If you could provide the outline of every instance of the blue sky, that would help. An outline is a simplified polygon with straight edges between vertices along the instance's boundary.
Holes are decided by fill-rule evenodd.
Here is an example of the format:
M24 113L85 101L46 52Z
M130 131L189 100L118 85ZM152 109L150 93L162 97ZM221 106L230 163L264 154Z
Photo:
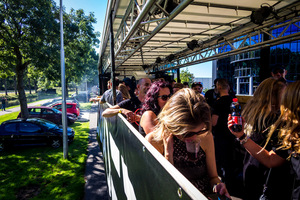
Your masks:
M92 12L94 13L96 20L97 18L97 22L98 23L94 24L94 30L100 32L101 34L103 30L103 26L105 18L107 4L107 0L63 0L63 6L66 7L66 11L69 12L71 8L76 9L83 9L86 15ZM194 74L195 77L212 77L212 62L208 62L206 63L200 64L188 67L189 71ZM57 4L59 7L60 2L59 0L54 0ZM181 68L184 69L186 68Z

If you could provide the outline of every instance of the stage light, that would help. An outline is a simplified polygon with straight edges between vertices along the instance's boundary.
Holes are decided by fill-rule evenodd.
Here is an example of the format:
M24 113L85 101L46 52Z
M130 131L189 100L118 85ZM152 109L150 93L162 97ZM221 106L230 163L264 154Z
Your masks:
M155 63L161 63L162 61L163 60L159 57L157 57Z
M192 50L193 50L198 47L199 47L198 41L197 40L193 40L187 43L187 47Z
M257 9L259 10L253 11L252 12L250 17L251 21L252 22L256 24L261 25L262 25L262 24L272 12L277 18L277 15L274 10L274 8L270 6L271 5L264 3L266 4L262 4L261 7L262 8Z
M142 67L145 71L148 67L149 69L149 65L142 65Z
M170 55L166 57L166 60L170 62L175 59L175 55L174 54L170 54Z

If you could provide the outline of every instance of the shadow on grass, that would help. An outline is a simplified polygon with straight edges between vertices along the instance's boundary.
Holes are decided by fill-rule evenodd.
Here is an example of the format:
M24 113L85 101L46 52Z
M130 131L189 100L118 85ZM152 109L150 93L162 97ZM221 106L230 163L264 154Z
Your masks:
M83 175L84 173L87 149L89 129L89 123L79 123L72 127L75 131L75 139L68 147L68 159L63 159L63 148L61 147L56 149L46 146L16 147L12 148L5 152L1 152L0 157L0 199L27 199L31 198L40 199L82 199L83 195L84 181Z

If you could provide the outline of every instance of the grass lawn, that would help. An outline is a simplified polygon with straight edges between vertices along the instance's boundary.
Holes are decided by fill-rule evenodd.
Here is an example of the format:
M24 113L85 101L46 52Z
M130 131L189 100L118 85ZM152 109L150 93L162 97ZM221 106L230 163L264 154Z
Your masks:
M76 122L71 126L75 131L75 139L69 146L69 158L66 160L63 159L63 148L54 149L48 146L20 147L8 150L0 153L0 199L10 200L11 199L42 199L40 200L67 199L78 200L83 198L84 192L84 173L87 154L87 149L89 129L89 122L82 123ZM1 116L0 122L10 119L16 118L18 112Z

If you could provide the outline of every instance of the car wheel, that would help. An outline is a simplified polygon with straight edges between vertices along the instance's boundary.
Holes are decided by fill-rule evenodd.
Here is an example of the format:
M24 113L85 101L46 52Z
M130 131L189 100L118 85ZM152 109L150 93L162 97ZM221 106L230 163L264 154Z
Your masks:
M51 141L51 146L54 148L59 148L61 145L61 139L57 138L53 139Z

